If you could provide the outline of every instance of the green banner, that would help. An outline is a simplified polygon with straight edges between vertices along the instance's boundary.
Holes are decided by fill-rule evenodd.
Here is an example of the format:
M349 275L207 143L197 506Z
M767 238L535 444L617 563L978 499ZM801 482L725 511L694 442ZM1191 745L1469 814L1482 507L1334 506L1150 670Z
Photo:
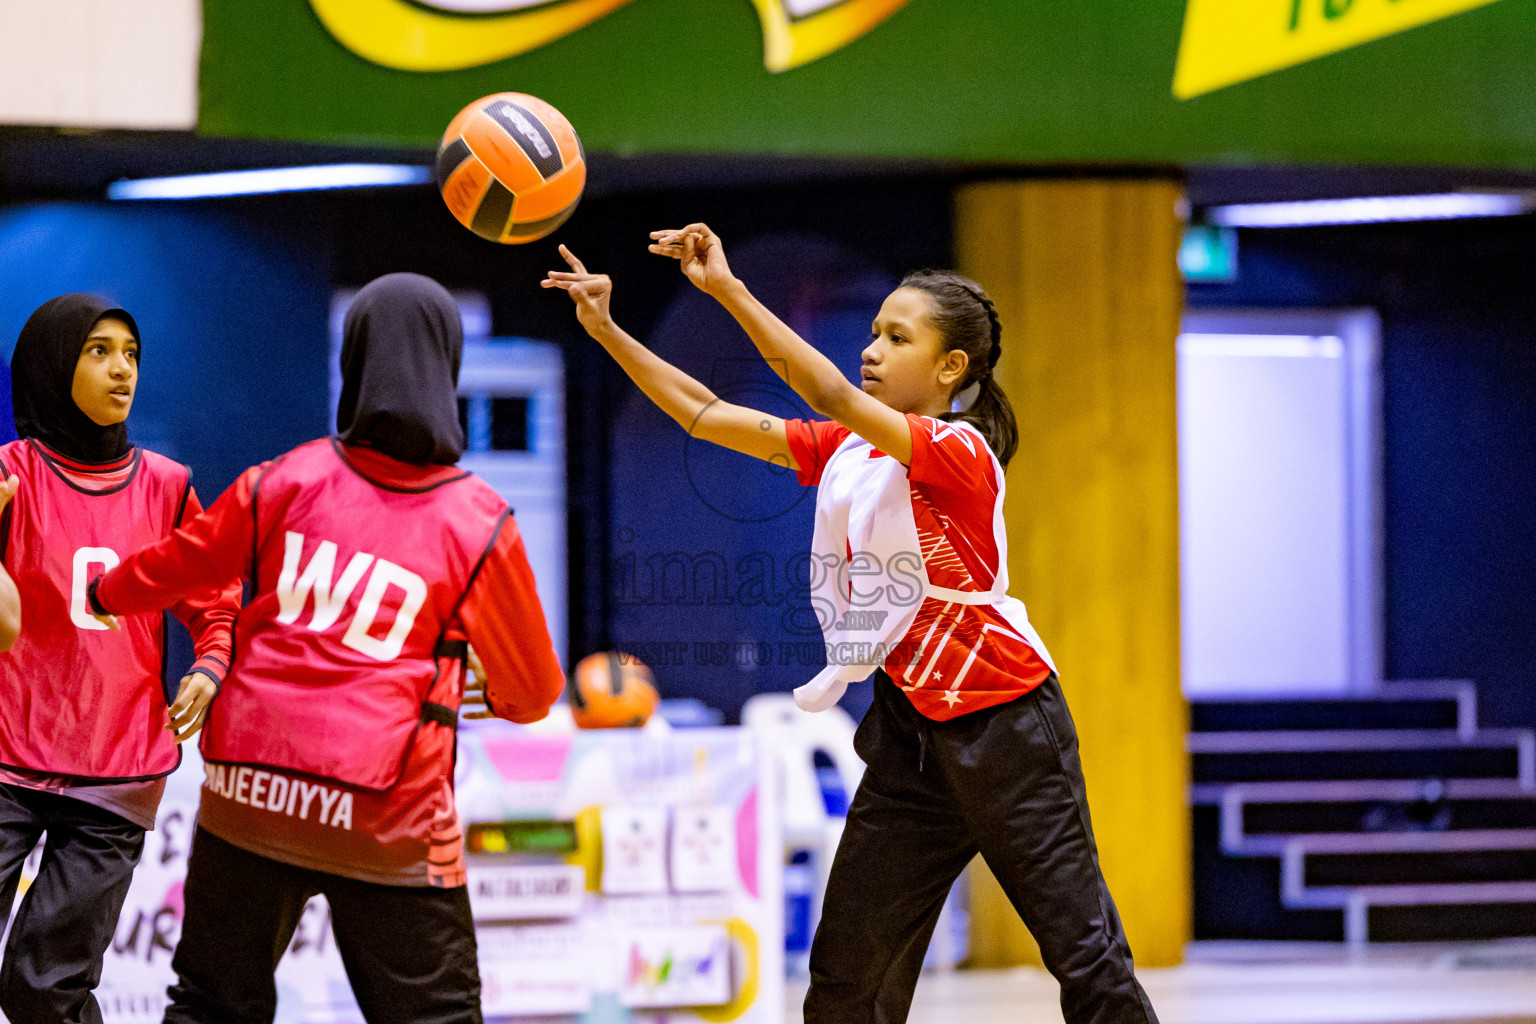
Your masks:
M204 0L200 128L210 134L349 143L433 145L456 110L483 94L511 90L542 96L567 114L592 152L701 153L911 158L1003 162L1147 164L1302 162L1536 166L1536 3L1394 0L1380 15L1367 8L1384 0L1265 0L1277 18L1225 18L1208 10L1249 0L1200 0L1189 11L1175 0L489 0ZM1240 68L1222 53L1261 44L1276 55Z

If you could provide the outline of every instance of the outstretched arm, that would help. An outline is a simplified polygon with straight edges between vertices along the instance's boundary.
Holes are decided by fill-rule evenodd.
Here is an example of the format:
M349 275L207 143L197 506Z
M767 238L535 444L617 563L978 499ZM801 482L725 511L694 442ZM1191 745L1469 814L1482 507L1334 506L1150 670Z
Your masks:
M837 366L770 311L731 273L720 240L708 226L697 222L681 229L651 232L650 252L679 259L683 273L691 282L721 303L739 322L770 366L817 412L839 422L883 452L910 466L912 448L910 427L904 415L867 394L847 379Z
M613 281L606 275L590 273L563 244L559 250L570 266L570 271L550 271L541 286L565 290L575 303L578 319L588 334L598 341L649 399L692 435L766 461L798 469L789 449L784 419L721 400L699 381L651 352L616 324L608 310Z
M541 720L563 692L565 678L552 644L517 521L509 516L458 612L469 645L469 666L477 679L473 687L466 686L464 706L470 718L499 717L522 724ZM484 712L468 709L486 707Z
M250 557L255 545L254 489L268 463L247 469L208 510L193 516L161 540L130 555L90 584L86 593L92 612L105 620L118 615L161 611L188 599L211 599L249 572Z

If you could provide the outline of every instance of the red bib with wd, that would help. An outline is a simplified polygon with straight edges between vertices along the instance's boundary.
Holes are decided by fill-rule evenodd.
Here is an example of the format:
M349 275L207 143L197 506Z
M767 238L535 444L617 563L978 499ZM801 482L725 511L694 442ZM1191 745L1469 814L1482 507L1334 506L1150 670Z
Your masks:
M347 462L340 444L326 438L299 447L273 463L256 485L253 596L237 621L234 666L210 712L201 749L209 762L260 766L330 780L361 790L382 791L395 786L423 721L453 727L462 690L461 653L444 642L446 632L510 510L488 485L466 472L421 489L394 489L368 479Z
M178 525L191 486L188 468L137 447L125 483L99 491L83 490L66 478L46 452L30 441L17 441L0 448L4 472L17 474L23 483L7 510L10 520L2 561L18 587L22 608L22 632L10 652L0 655L0 764L97 782L145 780L169 774L180 763L179 749L167 727L163 675L165 629L162 615L123 616L121 631L112 632L90 615L86 602L86 585L129 554L162 538Z

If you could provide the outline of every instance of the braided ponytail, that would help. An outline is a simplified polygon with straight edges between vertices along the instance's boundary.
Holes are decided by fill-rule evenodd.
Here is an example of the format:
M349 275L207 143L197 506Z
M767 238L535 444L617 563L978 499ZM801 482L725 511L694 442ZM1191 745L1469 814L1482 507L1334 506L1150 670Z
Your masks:
M1005 468L1018 448L1018 430L1011 404L995 378L995 368L1002 352L1000 319L993 301L978 284L952 271L920 270L907 275L899 287L921 290L933 299L935 307L929 318L943 339L947 350L961 349L968 357L968 371L955 388L955 396L964 394L973 386L977 388L975 399L964 409L945 415L946 420L968 422L980 432Z

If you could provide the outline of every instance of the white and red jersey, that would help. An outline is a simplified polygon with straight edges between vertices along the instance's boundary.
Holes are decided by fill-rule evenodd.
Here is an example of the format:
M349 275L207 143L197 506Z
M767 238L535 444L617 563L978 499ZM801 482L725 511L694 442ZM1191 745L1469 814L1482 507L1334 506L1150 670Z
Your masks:
M489 704L498 715L517 721L536 721L558 697L565 682L548 635L519 532L506 504L477 477L453 467L408 465L373 450L322 438L245 472L207 513L103 577L95 592L101 607L114 611L156 606L171 596L237 577L251 580L253 596L238 620L235 665L204 731L205 785L199 823L228 842L281 861L388 885L461 885L464 872L451 788L456 713L463 693L462 644L473 643L487 669Z
M965 603L933 594L983 595L1007 577L1001 528L1002 469L980 435L969 426L908 414L912 443L911 465L906 469L907 491L929 589L904 635L891 645L883 667L924 716L940 721L1016 699L1041 684L1053 672L1048 656L1031 629L993 603ZM851 437L849 429L836 421L791 420L786 423L788 441L802 485L818 486L829 461ZM881 451L866 448L854 457L887 458Z
M170 534L188 509L198 511L187 467L137 447L121 462L103 467L84 466L59 457L34 440L21 440L0 448L0 474L16 474L22 483L4 515L3 560L16 585L22 608L22 630L11 650L0 656L0 759L8 783L58 791L86 784L147 782L168 775L179 763L179 749L167 726L164 671L165 624L160 614L126 616L120 631L112 631L91 616L85 601L88 583L133 551ZM199 594L174 609L193 633L199 660L193 668L220 682L230 659L230 629L238 603L238 589ZM138 791L158 802L159 788Z

